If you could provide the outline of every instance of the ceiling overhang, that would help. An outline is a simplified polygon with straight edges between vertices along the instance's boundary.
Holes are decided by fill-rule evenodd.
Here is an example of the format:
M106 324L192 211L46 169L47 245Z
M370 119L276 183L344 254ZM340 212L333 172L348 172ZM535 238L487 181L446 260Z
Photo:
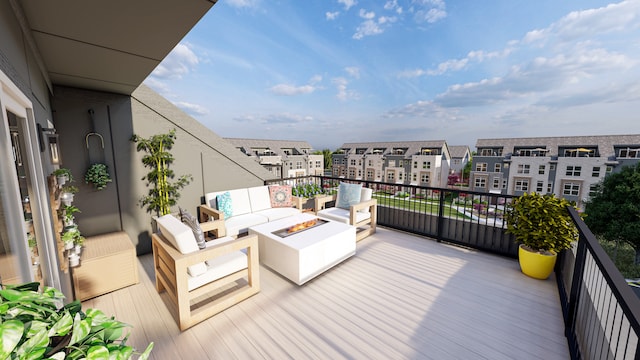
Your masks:
M35 0L19 2L31 32L32 39L48 76L52 84L130 95L207 12L216 1L202 0L112 0L107 1L75 0Z

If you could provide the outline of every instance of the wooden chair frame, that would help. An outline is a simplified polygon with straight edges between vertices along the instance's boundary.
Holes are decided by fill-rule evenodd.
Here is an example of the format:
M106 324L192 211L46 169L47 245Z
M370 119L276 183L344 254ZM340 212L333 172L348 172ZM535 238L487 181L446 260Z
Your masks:
M260 291L258 239L256 235L247 236L237 239L222 242L190 254L182 254L165 240L161 234L152 234L152 240L153 256L156 281L156 290L160 293L165 290L177 310L177 320L180 330L183 331L244 300ZM226 254L243 249L247 249L247 268L231 274L189 291L187 282L188 276L187 267ZM210 297L198 303L198 309L191 310L191 301L219 289L224 286L235 282L243 277L247 277L247 284L222 295ZM216 222L212 222L210 227L207 223L201 224L204 232L211 231L213 227L221 226Z

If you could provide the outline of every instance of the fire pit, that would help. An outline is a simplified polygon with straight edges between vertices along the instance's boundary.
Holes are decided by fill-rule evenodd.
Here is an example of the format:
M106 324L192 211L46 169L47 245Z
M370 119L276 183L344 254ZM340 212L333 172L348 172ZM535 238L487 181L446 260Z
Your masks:
M323 224L327 222L326 220L318 219L317 218L306 221L272 232L273 234L284 238L315 227Z

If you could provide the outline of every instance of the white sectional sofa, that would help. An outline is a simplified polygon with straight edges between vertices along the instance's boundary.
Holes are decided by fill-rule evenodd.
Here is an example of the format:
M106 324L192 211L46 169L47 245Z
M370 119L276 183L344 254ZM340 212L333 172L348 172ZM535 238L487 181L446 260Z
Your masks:
M237 236L243 233L247 233L249 227L284 218L290 216L300 214L301 210L294 207L272 207L271 198L268 185L255 187L223 191L213 192L205 194L205 204L200 206L200 221L206 221L210 218L215 220L222 219L224 222L227 236ZM218 196L227 193L228 191L232 209L232 213L231 217L225 216L218 205ZM218 234L218 236L223 236L226 234Z

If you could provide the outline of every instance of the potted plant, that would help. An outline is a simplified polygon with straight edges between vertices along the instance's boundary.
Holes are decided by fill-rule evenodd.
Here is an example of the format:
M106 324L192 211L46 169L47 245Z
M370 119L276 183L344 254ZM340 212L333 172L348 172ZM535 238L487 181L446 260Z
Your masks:
M4 285L0 291L0 296L4 309L0 314L0 359L81 359L131 359L136 350L126 344L128 336L124 331L129 325L107 316L100 310L88 309L83 313L80 301L75 301L61 307L64 295L55 288L43 287L41 291L38 281L19 285ZM139 355L138 359L147 359L153 347L151 342L144 352Z
M61 199L64 204L68 206L72 203L74 198L74 194L78 192L78 188L76 186L70 185L67 184L62 187L62 192Z
M507 233L513 234L518 242L520 242L519 255L520 266L523 273L536 279L545 279L549 277L555 264L557 254L561 251L571 247L572 242L576 241L578 232L567 210L568 205L575 207L575 203L562 198L558 198L551 194L526 193L514 199L505 212L504 217L507 223Z
M76 206L70 205L65 205L63 209L63 218L64 226L67 227L75 225L75 219L74 214L80 212L81 212Z
M147 181L150 188L148 194L140 199L140 205L147 208L147 212L154 213L158 216L166 215L171 213L171 207L177 203L177 199L180 197L179 190L183 188L190 183L192 179L192 175L182 175L175 181L171 181L175 176L173 170L169 168L174 159L170 151L176 138L175 129L166 134L160 134L154 135L146 139L134 134L131 139L136 144L136 150L146 152L141 161L144 166L151 169L147 175L142 178Z
M93 185L97 190L101 190L105 188L109 182L113 182L109 174L107 165L100 163L93 163L89 168L85 174L85 183Z
M77 227L74 226L72 227L65 228L65 230L61 237L61 240L63 241L66 250L69 250L73 248L75 239L80 234L77 228Z
M63 186L66 182L71 182L73 181L73 177L70 170L65 168L60 168L55 170L52 174L57 177L56 178L57 182L59 186Z

